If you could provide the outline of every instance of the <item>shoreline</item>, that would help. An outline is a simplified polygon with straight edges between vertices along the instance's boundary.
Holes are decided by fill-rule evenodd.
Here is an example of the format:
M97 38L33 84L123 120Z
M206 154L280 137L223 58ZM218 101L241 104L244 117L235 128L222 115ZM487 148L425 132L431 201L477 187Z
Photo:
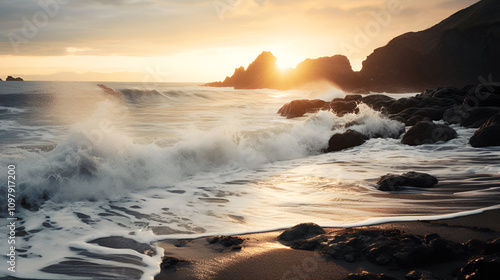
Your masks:
M207 239L213 241L210 237L201 237L193 239L169 239L156 243L159 247L163 248L165 257L161 272L156 276L155 280L174 279L344 279L351 273L360 273L364 271L387 274L402 280L411 269L377 265L367 260L356 262L326 258L316 251L291 249L287 242L279 241L278 237L284 230L276 230L264 232L232 235L233 239L229 239L224 242L208 242ZM500 224L498 220L500 209L496 208L489 210L485 210L479 213L445 219L440 219L400 222L391 222L365 226L358 226L349 228L337 227L323 227L327 235L339 233L347 229L355 231L372 230L398 230L406 234L421 236L436 234L451 242L464 243L472 239L484 241L489 241L500 237ZM456 270L468 263L464 258L451 261L423 266L425 270L431 271L441 279L453 279L449 273Z

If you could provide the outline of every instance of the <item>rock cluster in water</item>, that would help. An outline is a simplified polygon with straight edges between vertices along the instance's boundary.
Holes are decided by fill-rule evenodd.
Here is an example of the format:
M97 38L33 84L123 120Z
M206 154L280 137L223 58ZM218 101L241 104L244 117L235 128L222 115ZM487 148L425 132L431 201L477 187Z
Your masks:
M415 96L407 98L395 99L388 96L379 94L359 95L348 95L344 98L336 98L329 102L318 100L295 100L285 104L277 113L288 118L305 116L304 114L321 110L328 110L339 116L359 112L359 104L365 104L371 108L381 112L390 119L403 123L407 126L412 126L403 136L401 143L413 146L448 141L457 137L456 131L447 124L455 124L470 128L479 128L470 140L470 144L474 147L500 146L500 84L479 84L461 88L449 87L427 90ZM337 151L363 144L371 136L365 135L361 136L351 129L345 133L333 135L328 144L327 152ZM433 121L443 120L446 124L437 124ZM381 137L389 137L386 135L377 135ZM348 128L354 124L348 124L346 128ZM400 135L392 135L394 139Z

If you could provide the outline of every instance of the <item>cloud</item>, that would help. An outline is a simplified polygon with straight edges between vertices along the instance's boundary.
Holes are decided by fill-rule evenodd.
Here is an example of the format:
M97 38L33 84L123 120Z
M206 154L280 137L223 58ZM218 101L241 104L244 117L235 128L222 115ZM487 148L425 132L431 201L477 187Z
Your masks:
M300 0L144 0L70 0L68 4L61 4L56 12L48 17L48 22L42 26L36 26L37 15L43 14L45 10L37 1L23 0L0 0L0 55L41 56L67 55L69 50L83 50L72 54L87 55L109 55L142 56L167 55L178 52L203 48L214 48L227 46L268 45L283 42L305 41L314 38L319 41L309 43L316 44L321 43L325 44L324 49L334 49L334 40L350 40L355 28L361 28L372 19L371 12L383 9L388 4L386 0L333 1L323 0L304 1ZM394 36L407 31L424 29L436 22L436 18L444 17L475 1L471 0L423 0L418 2L406 0L400 0L405 7L401 14L394 17L393 22L367 47L367 51L387 41ZM12 34L27 39L18 45L18 53L11 46ZM214 7L214 1L219 1L225 5L224 15L222 20ZM30 24L36 27L36 34L29 33ZM42 0L43 3L52 3L59 0ZM433 8L439 7L440 11L434 11Z

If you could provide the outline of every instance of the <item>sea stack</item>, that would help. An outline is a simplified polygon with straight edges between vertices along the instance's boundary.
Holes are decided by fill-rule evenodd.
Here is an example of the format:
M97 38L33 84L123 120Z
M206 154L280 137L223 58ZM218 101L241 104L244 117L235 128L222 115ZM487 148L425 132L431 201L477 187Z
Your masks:
M8 76L6 80L7 81L24 81L21 77L13 78L15 77L9 76Z

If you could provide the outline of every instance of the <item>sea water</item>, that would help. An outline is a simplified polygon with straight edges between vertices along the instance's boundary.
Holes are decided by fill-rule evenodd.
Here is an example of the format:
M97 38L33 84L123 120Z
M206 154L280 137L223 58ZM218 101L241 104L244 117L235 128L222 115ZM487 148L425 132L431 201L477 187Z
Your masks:
M0 277L9 275L21 278L66 279L89 277L118 279L127 278L150 279L159 272L162 251L154 246L155 241L170 238L190 238L218 234L248 233L289 227L302 222L314 222L324 226L348 226L460 216L498 207L500 195L500 148L472 148L467 142L475 130L452 125L459 137L448 142L413 147L401 144L398 138L372 138L359 147L328 154L322 152L333 134L345 131L344 124L355 121L354 129L366 134L391 136L405 126L363 105L359 113L339 117L327 111L309 114L301 118L287 119L275 114L282 105L294 99L322 99L328 101L335 97L344 97L345 93L334 88L311 90L235 90L231 88L214 88L191 84L104 83L104 87L91 82L0 82L0 185L2 221L8 226L8 166L15 166L16 273L8 271L9 250L7 226L2 226L1 253L6 268L0 271ZM426 172L438 178L441 183L434 189L405 188L395 193L378 191L374 184L381 175L408 171ZM118 242L125 240L153 245L149 252L90 241L110 237ZM414 94L387 94L394 98L407 97Z

